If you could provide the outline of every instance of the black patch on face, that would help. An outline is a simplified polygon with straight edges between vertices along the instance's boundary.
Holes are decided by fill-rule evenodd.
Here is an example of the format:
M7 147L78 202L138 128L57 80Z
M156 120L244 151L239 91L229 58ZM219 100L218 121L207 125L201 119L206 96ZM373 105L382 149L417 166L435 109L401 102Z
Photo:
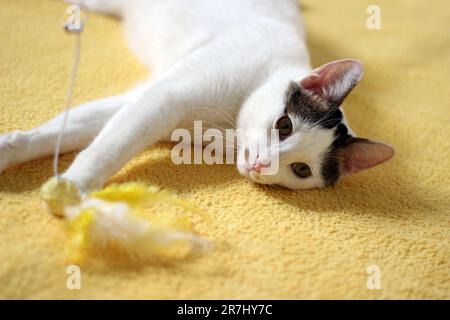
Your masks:
M331 104L323 99L303 89L299 84L292 82L290 85L286 94L286 113L302 118L302 120L319 127L330 130L334 129L334 140L323 157L321 171L321 173L325 186L335 185L341 176L340 167L339 151L347 145L352 138L349 134L346 125L342 123L343 115L339 107L343 100L342 98L338 104Z
M322 162L321 173L324 183L325 186L332 186L336 184L339 179L340 175L340 162L337 153L334 151L328 151L323 158Z
M289 87L286 93L286 112L302 119L312 125L319 126L325 129L332 129L342 122L343 115L338 106L336 107L330 107L327 101L316 95L315 95L308 91L303 89L299 84L292 82Z
M321 174L324 180L325 186L331 186L336 184L341 174L340 170L340 166L339 151L347 145L351 141L352 137L348 132L348 128L341 122L336 128L334 134L335 139L324 156L322 162Z

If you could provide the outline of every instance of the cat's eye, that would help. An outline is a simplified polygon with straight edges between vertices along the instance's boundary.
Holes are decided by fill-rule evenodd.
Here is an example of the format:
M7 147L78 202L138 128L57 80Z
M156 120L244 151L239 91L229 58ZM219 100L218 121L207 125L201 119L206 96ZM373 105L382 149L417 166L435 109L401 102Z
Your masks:
M291 166L295 174L299 177L303 179L307 178L313 175L312 174L310 167L307 164L303 163L293 163Z
M289 117L287 116L283 116L277 121L276 125L276 129L279 130L279 135L281 139L288 137L292 133L293 129L293 126L291 121Z

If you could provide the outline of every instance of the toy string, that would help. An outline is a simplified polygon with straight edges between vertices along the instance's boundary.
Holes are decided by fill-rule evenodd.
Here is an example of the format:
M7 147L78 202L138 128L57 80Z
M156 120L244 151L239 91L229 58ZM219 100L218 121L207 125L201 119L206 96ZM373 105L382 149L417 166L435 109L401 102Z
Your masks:
M72 104L73 92L75 87L78 70L80 61L81 43L81 34L86 24L88 15L87 16L88 11L84 8L83 8L86 12L86 17L84 21L80 24L79 28L74 28L67 23L64 27L66 31L71 33L75 33L75 43L74 58L72 66L66 98L64 111L63 112L63 119L60 131L57 137L54 154L53 165L54 176L59 180L60 178L58 167L62 141L64 135L65 129L67 125L69 112Z

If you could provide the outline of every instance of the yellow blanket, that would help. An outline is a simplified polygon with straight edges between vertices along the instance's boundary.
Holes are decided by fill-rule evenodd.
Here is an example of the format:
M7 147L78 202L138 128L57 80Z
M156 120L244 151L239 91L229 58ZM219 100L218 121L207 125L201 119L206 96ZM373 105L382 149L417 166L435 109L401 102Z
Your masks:
M184 198L207 210L213 221L211 228L202 227L201 232L216 244L215 252L170 264L135 265L115 263L90 265L81 268L81 291L66 288L67 268L64 252L66 237L62 221L46 213L38 196L39 187L52 175L51 158L36 160L0 174L0 298L262 298L359 298L368 299L417 298L450 298L450 201L450 145L449 141L450 105L450 7L447 0L420 1L308 0L303 3L309 45L314 66L336 59L352 57L365 61L366 71L364 79L347 100L346 109L351 125L360 135L387 141L397 148L397 156L390 163L351 177L333 188L303 192L261 187L241 178L233 166L174 166L170 160L170 146L163 145L150 149L135 159L110 181L141 181L177 191ZM66 17L64 2L52 0L0 0L0 132L31 128L54 116L63 106L73 54L74 39L60 29ZM146 71L128 50L122 37L120 23L108 17L93 14L83 35L82 56L75 99L79 103L121 92L146 75ZM381 30L369 30L366 26L368 4L377 3L381 10ZM61 167L66 168L73 159L74 153L62 157ZM374 277L380 280L381 289L373 289Z

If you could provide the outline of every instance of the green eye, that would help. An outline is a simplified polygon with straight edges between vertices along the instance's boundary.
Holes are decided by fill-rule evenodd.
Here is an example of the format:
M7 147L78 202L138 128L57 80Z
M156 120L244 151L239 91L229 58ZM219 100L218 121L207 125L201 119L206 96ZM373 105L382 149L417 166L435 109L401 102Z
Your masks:
M276 130L277 128L279 130L279 134L281 139L288 137L292 133L293 129L292 123L289 117L287 116L283 116L277 121L276 126Z
M310 167L307 164L303 163L293 163L291 166L295 174L299 177L303 179L307 178L313 175L312 174Z

